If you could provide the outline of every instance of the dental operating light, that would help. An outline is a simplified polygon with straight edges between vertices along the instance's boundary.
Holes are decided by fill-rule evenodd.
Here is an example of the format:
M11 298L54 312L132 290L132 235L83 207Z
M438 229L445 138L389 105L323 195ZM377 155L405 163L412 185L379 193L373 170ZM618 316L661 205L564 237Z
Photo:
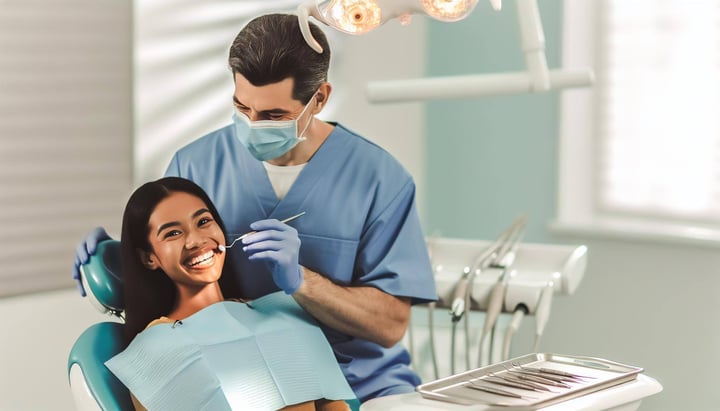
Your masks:
M323 23L337 30L350 34L363 34L373 30L390 20L397 18L404 24L409 23L412 14L425 14L440 21L451 22L463 19L469 15L475 7L479 0L307 0L298 7L300 27L306 41L317 53L322 53L322 48L310 32L307 18L311 16ZM492 7L498 11L501 6L501 0L490 0Z
M590 69L564 70L549 70L545 52L545 40L538 7L537 0L516 0L519 26L526 67L524 71L410 79L370 82L366 89L368 100L375 103L405 102L438 99L446 99L542 92L559 89L591 86L594 81L594 72ZM449 22L461 20L469 15L479 0L307 0L298 7L298 17L301 31L307 43L318 53L322 53L322 48L311 34L308 20L309 16L339 31L351 34L364 34L395 18L403 24L409 23L412 14L425 14L437 20ZM502 0L489 0L494 10L500 10Z

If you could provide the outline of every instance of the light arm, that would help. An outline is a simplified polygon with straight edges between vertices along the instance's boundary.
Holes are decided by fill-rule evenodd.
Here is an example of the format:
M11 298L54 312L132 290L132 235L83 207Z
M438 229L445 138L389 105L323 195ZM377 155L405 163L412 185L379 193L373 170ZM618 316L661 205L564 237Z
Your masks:
M520 26L523 51L525 55L526 71L484 74L370 82L367 86L367 97L370 102L381 103L416 101L436 99L467 98L486 96L540 92L567 88L591 86L594 81L594 75L591 69L577 70L548 70L545 52L545 39L536 0L517 0L518 21Z

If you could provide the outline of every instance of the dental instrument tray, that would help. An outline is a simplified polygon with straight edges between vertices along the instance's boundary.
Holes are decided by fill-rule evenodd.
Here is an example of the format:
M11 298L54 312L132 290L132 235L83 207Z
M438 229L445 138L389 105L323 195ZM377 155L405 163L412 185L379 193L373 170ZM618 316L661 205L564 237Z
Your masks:
M563 355L548 353L534 353L457 374L419 385L416 390L425 398L467 405L479 405L496 406L506 410L535 410L595 392L636 379L644 369L598 358Z

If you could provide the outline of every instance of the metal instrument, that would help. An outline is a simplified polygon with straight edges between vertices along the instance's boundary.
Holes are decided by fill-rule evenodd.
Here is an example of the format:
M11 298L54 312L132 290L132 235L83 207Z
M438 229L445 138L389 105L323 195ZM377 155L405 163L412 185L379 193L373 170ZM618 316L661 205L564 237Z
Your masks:
M222 253L227 249L232 247L236 242L241 240L253 234L257 233L257 231L250 231L238 237L231 242L231 244L225 246L221 245L218 247ZM280 221L283 223L287 223L292 221L307 213L304 211L295 215L282 220Z

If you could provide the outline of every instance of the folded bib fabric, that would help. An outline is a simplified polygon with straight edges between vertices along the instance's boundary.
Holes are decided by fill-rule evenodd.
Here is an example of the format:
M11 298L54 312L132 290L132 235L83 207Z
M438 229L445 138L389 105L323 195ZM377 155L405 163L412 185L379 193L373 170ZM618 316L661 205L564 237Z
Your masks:
M313 318L298 305L293 298L282 292L276 292L256 300L248 305L236 302L222 302L214 304L175 324L169 323L154 325L141 332L124 351L107 361L106 365L148 410L274 410L290 405L318 399L344 400L356 398L338 365L329 343Z

